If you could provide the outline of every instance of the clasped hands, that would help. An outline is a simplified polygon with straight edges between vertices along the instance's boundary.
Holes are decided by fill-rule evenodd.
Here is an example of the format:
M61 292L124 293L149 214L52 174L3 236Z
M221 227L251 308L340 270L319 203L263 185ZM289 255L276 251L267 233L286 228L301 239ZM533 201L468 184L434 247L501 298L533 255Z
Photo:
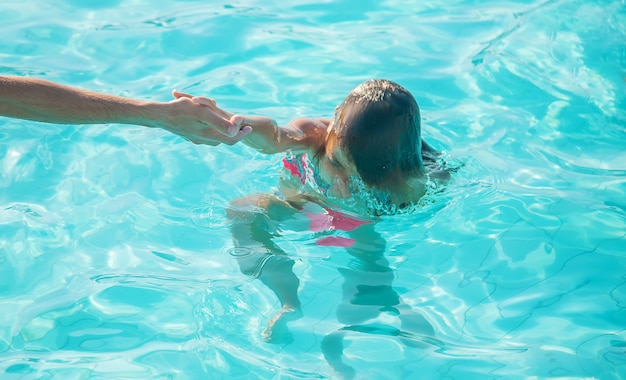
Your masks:
M196 144L202 144L215 146L221 143L232 145L238 142L251 132L252 128L248 125L243 125L244 118L225 111L216 106L215 100L205 97L194 96L174 89L172 93L175 99L167 104L172 108L169 113L171 120L163 121L163 124L167 125L166 129Z

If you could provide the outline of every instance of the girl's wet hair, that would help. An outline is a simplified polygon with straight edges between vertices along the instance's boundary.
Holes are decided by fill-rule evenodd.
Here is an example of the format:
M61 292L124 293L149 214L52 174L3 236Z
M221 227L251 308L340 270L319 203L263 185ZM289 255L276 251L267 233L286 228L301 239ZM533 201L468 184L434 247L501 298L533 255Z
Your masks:
M421 124L419 106L410 92L398 84L387 80L378 79L364 82L350 92L337 111L334 128L336 141L353 162L361 178L367 185L381 189L391 188L399 180L396 176L406 177L418 175L424 171L421 152Z

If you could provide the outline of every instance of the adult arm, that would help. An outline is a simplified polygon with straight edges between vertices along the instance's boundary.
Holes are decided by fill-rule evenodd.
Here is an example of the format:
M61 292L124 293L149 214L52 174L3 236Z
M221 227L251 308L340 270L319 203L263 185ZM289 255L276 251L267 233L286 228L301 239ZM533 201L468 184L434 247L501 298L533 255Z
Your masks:
M227 119L218 115L208 107L195 103L191 99L179 98L169 102L146 101L89 91L35 78L8 76L0 76L0 115L17 118L59 124L98 124L111 123L130 124L161 128L199 144L217 145L221 143L234 144L250 132L250 128L240 128L242 117L234 115Z

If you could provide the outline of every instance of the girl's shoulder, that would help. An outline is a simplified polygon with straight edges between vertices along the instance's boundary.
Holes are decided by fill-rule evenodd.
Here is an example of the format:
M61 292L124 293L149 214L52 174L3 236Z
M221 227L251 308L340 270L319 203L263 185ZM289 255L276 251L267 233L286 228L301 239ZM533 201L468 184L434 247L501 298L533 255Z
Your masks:
M297 132L301 136L303 145L307 147L308 153L315 155L319 150L326 143L327 131L330 120L328 119L312 118L299 118L293 120L289 123L289 127Z

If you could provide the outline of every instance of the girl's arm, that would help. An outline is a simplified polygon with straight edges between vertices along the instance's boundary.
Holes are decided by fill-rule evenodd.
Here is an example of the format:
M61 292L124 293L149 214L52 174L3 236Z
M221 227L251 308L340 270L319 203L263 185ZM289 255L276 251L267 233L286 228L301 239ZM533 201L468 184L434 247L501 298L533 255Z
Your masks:
M314 119L302 118L293 120L285 126L278 126L274 120L270 118L259 116L243 116L242 126L249 126L253 129L242 141L247 145L263 153L270 154L282 152L288 150L308 152L314 153L325 140L326 132L326 125L319 119Z
M59 124L97 124L114 123L131 124L162 128L197 143L216 145L222 142L231 144L242 138L248 130L240 130L238 117L233 120L224 119L209 108L195 103L189 99L177 99L168 103L139 100L84 90L40 79L15 76L0 76L0 115L17 118Z
M329 122L329 119L310 119L304 118L292 120L287 126L278 126L276 122L270 118L262 116L243 116L243 120L241 126L253 128L251 132L245 136L242 142L262 153L271 154L289 150L309 152L314 153L324 143ZM220 108L216 106L215 100L204 97L195 97L181 92L177 92L173 95L178 98L183 97L191 98L195 102L207 106L217 114L226 119L230 119L234 114Z

